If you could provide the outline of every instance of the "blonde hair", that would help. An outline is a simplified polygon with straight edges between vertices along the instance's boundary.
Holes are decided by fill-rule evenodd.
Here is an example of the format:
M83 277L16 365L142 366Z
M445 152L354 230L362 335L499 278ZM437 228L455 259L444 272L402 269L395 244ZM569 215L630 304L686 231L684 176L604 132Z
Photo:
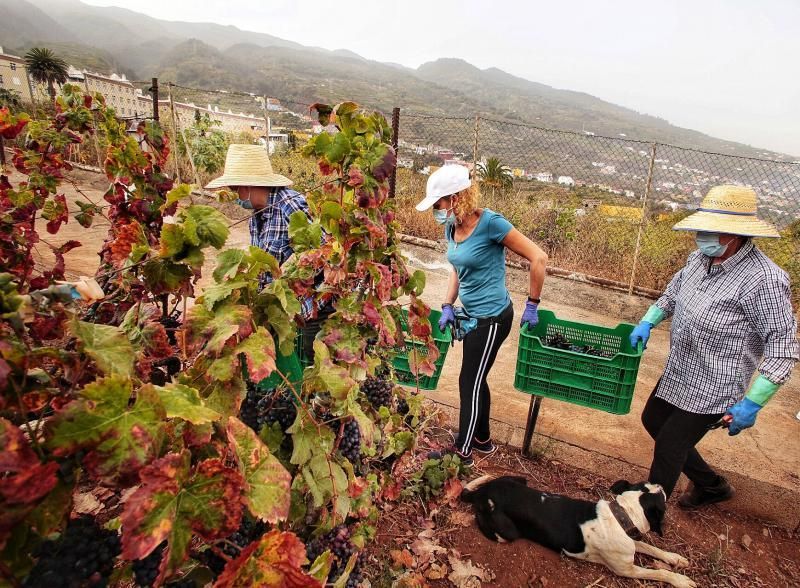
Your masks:
M456 195L458 197L454 205L454 213L457 219L461 220L473 213L477 210L480 196L479 188L477 183L473 182L470 187L460 191Z

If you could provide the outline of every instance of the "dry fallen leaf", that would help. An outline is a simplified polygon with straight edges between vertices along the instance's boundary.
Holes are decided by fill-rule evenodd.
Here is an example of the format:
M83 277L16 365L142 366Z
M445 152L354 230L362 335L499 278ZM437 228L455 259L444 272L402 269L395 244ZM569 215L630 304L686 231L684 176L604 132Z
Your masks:
M439 545L427 539L419 538L411 544L411 549L418 557L418 562L421 566L426 564L433 558L436 553L445 553L447 550Z
M752 539L748 534L744 534L742 537L741 542L744 548L748 550L749 550L750 546L752 543Z
M447 578L458 588L480 588L482 582L489 582L494 578L494 574L485 569L473 564L471 560L461 560L458 556L450 555L449 560L452 571Z
M444 490L444 496L447 502L452 503L456 502L459 498L462 492L463 488L461 481L457 478L451 478L445 483Z
M90 492L85 493L76 493L74 496L74 502L73 509L76 514L97 515L105 506Z
M464 527L469 526L473 523L474 519L474 515L467 511L452 511L449 518L451 524L462 526Z
M423 576L414 572L406 572L396 579L392 584L392 588L428 588L429 585Z
M431 580L437 580L441 579L445 577L447 573L447 569L446 565L441 564L433 562L425 573L425 577Z
M413 555L406 549L401 550L391 550L389 553L391 558L394 563L393 567L402 568L411 568L416 567L416 561Z

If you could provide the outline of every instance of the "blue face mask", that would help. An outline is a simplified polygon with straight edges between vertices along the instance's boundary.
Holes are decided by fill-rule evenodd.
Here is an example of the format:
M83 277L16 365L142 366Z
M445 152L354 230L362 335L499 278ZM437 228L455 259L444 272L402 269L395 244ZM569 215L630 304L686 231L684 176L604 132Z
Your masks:
M245 209L250 210L254 208L252 202L248 199L249 200L245 200L238 198L236 198L235 203Z
M715 233L701 232L696 233L696 243L699 250L704 254L710 257L721 257L726 251L728 246L720 243L719 238L719 234Z
M433 212L434 219L438 224L443 225L447 224L449 217L449 211L446 209L434 209Z

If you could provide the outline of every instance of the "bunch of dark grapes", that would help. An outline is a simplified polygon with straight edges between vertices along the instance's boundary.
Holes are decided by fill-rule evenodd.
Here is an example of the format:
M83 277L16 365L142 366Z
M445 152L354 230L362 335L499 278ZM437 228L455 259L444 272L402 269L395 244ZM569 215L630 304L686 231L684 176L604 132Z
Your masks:
M312 563L327 550L330 550L333 556L333 561L329 577L329 583L337 580L344 571L350 558L357 550L351 540L350 531L346 525L339 525L326 534L313 540L306 545L308 559ZM362 579L360 570L361 558L359 558L346 583L346 588L356 588Z
M132 569L135 581L137 586L145 588L151 587L155 582L159 574L159 570L164 550L166 546L166 540L160 544L146 557L132 562Z
M356 420L352 419L345 423L342 432L339 442L339 450L344 457L354 464L358 462L361 454L361 438L360 429Z
M376 409L382 406L391 406L392 393L393 389L393 385L391 381L379 378L369 377L361 384L361 391L364 393L371 404Z
M240 407L240 420L258 433L263 426L279 423L281 430L285 432L294 422L297 414L297 409L290 391L281 392L274 390L267 392L261 392L253 383L248 383L247 394Z
M24 588L95 587L105 587L114 567L115 558L121 551L120 539L117 533L100 527L91 517L83 516L69 522L64 532L58 540L48 540L43 542L34 553L38 560L23 584Z
M238 530L216 545L218 549L228 557L233 559L239 556L242 549L249 545L253 541L258 539L266 532L266 526L263 522L247 517L243 519ZM228 562L210 549L203 552L203 562L214 574L219 575L223 570Z
M292 394L288 391L281 393L277 391L268 396L264 396L258 403L259 417L261 426L265 425L270 426L274 423L278 422L282 431L286 431L295 421L297 414L297 409Z
M75 469L80 467L84 456L85 456L85 451L81 449L63 459L59 464L58 474L62 481L63 481L67 484L73 484L75 480Z
M607 358L613 357L613 353L606 350L596 348L590 345L578 345L571 342L564 336L558 332L545 337L545 345L553 348L570 351L586 355Z
M409 413L410 409L408 402L405 398L398 398L397 405L397 409L398 413L405 416Z
M181 315L180 311L176 309L173 313L165 317L160 318L159 321L165 328L170 345L177 345L176 331L181 327L182 323L179 317Z

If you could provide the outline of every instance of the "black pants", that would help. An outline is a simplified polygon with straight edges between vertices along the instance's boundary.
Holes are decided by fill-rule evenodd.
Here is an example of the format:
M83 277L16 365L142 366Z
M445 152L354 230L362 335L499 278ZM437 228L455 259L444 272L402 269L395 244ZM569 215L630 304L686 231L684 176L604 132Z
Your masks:
M719 483L719 477L703 459L695 447L708 431L707 427L720 419L723 414L698 414L683 410L662 399L655 396L658 385L656 385L642 413L642 423L649 434L655 441L654 455L650 471L649 481L661 485L669 498L682 472L699 488L707 488L715 486Z
M488 441L490 437L490 391L486 381L488 373L493 365L499 348L509 334L513 319L513 305L509 304L499 316L491 320L481 319L478 327L466 335L463 341L463 360L459 379L460 401L459 433L456 442L457 449L465 454L469 454L474 439L481 441Z

